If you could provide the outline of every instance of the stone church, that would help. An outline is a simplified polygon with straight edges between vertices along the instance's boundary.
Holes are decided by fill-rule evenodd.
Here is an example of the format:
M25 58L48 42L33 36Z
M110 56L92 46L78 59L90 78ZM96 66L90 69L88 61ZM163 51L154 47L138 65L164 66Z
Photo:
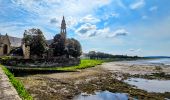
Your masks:
M21 42L22 40L23 39L19 38L8 36L8 34L4 35L1 35L0 33L0 56L3 56L8 55L13 48L21 46Z
M7 34L5 35L0 35L0 56L4 56L9 55L11 50L15 48L19 48L18 47L22 48L23 54L23 58L26 59L30 59L30 48L27 44L26 46L26 43L22 41L22 38L13 37L9 36ZM66 32L67 34L66 29L66 24L64 16L63 17L61 25L61 31L60 33L63 38L66 39ZM47 45L50 45L53 40L47 40ZM33 31L36 29L30 29ZM28 31L27 33L29 33ZM24 34L25 36L25 33Z

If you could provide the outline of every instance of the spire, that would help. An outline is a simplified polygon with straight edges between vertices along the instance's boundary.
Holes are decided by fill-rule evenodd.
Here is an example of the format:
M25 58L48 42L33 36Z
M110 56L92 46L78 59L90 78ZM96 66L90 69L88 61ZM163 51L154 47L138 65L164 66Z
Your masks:
M66 37L66 25L64 15L62 20L61 27L61 34L65 39Z
M64 15L62 21L61 25L61 29L66 29L66 25Z
M63 21L65 21L64 15L63 17Z

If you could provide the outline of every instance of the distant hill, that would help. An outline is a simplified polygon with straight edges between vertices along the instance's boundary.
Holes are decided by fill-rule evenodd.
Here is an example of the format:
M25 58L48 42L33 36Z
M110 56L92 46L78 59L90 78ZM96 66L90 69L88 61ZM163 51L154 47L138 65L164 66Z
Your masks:
M170 58L170 56L145 56L145 58Z

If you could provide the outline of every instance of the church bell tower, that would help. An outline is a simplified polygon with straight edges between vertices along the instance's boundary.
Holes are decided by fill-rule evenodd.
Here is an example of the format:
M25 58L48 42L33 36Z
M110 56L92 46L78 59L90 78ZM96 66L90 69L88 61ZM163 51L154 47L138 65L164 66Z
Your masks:
M66 25L64 15L62 21L61 26L61 30L60 34L66 39L66 32L67 34L66 29Z

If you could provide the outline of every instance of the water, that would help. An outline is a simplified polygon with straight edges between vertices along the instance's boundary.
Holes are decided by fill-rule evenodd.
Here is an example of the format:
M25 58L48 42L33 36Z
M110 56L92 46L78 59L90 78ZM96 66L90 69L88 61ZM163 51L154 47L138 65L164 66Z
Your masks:
M139 78L131 78L126 80L123 82L129 83L127 84L135 85L137 88L148 91L149 92L154 92L159 93L170 92L170 80L151 80Z
M148 63L157 64L159 64L170 65L170 58L164 58L160 59L150 60L148 60Z
M134 64L141 65L170 65L170 58L158 58L160 59L156 59L142 60L130 61L126 61L126 63Z
M88 95L85 95L81 94L77 96L74 98L72 99L75 100L128 100L128 94L124 93L112 93L108 91L104 91L100 92L96 92L93 96L92 94Z

